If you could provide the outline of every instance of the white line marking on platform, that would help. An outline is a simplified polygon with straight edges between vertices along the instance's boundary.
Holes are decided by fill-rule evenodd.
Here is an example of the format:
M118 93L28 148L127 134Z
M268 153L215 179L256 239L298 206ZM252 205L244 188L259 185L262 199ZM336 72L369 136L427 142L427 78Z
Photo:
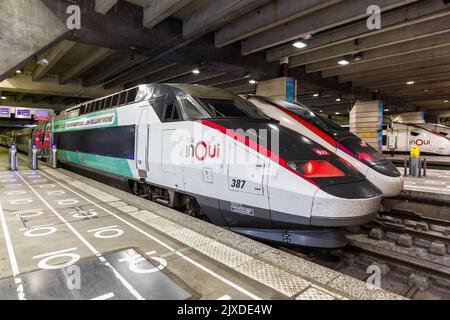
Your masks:
M115 294L111 292L97 297L95 298L89 299L92 300L106 300L114 297L115 295Z
M114 274L135 298L139 300L144 300L144 298L139 294L137 290L132 287L130 283L107 261L96 248L85 239L82 235L53 208L30 184L18 173L16 173L18 177L22 180L35 195L51 210L72 232L98 259L105 264L105 266L109 267Z
M184 259L198 268L240 292L251 298L255 300L262 300L261 298L254 294L243 288L231 281L223 277L211 270L181 253L177 251L169 245L160 240L126 220L116 214L94 202L80 194L56 180L46 174L42 172L40 173L45 176L81 198L89 202L99 208L108 213L129 226L147 237L153 240Z
M20 272L19 267L17 261L9 232L4 214L2 207L0 202L0 219L3 231L7 249L11 266L12 273L15 280L15 284L17 285L17 292L19 300L26 300L25 294L23 290L23 286L21 278L17 276L21 273Z

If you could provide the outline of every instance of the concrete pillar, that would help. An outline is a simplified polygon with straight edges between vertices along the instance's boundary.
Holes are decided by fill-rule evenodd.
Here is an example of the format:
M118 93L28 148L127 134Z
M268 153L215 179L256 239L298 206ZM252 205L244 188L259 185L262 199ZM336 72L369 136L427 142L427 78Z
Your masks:
M357 101L354 105L350 113L350 131L358 136L379 151L382 152L382 139L383 105L382 101L371 101L365 102Z
M294 78L286 77L277 78L265 81L262 81L257 84L256 94L258 95L276 98L278 98L292 102L296 101L297 91L297 82Z
M0 81L14 73L16 68L20 67L23 62L28 59L33 57L38 51L44 49L68 31L67 27L39 0L29 0L25 1L11 0L0 0L0 7Z

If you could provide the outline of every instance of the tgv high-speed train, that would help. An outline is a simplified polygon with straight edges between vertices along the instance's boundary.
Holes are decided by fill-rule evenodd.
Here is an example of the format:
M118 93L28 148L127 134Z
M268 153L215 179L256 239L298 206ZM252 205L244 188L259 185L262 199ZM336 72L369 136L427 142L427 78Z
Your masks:
M435 132L449 139L450 139L450 127L444 125L438 124L428 123L424 123L426 124L418 124L418 126Z
M281 125L293 130L309 138L322 146L327 150L341 157L350 163L370 181L382 191L384 197L391 197L399 195L403 189L403 179L400 173L393 164L373 148L358 137L337 124L315 113L306 107L279 99L252 95L246 97L254 104L269 116L279 121Z
M422 125L413 124L391 123L386 127L388 128L382 132L384 136L383 151L390 152L390 147L394 148L394 152L398 152L409 153L412 146L417 145L422 153L436 155L441 155L450 156L450 139L449 139L434 131L421 127Z
M234 94L218 89L195 85L167 84L151 84L140 86L66 110L56 118L54 137L58 150L57 157L60 162L127 180L135 193L148 195L150 199L198 217L205 216L213 223L251 237L264 240L306 246L331 248L345 246L346 240L339 227L361 224L370 221L379 208L383 194L346 161L336 156L310 139L282 126L276 121L259 112L250 102Z

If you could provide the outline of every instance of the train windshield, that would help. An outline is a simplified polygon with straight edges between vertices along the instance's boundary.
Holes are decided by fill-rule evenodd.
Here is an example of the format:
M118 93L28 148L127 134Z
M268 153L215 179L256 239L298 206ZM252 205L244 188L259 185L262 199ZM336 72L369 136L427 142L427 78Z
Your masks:
M264 115L257 111L256 107L253 106L248 102L242 99L222 98L208 98L198 97L200 98L195 98L206 112L210 118L240 118L263 119L267 119Z

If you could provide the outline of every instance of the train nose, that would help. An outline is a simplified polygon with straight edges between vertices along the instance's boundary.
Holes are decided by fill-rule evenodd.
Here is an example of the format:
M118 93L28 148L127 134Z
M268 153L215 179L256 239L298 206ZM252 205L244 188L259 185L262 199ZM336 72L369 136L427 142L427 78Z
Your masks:
M380 207L382 199L382 192L366 179L362 181L345 184L338 184L325 187L318 190L314 197L314 201L311 213L311 225L318 226L334 227L358 225L370 222Z
M394 177L381 174L377 171L369 169L366 174L366 178L378 188L382 191L384 197L394 197L399 195L403 191L404 185L404 180L401 175Z

